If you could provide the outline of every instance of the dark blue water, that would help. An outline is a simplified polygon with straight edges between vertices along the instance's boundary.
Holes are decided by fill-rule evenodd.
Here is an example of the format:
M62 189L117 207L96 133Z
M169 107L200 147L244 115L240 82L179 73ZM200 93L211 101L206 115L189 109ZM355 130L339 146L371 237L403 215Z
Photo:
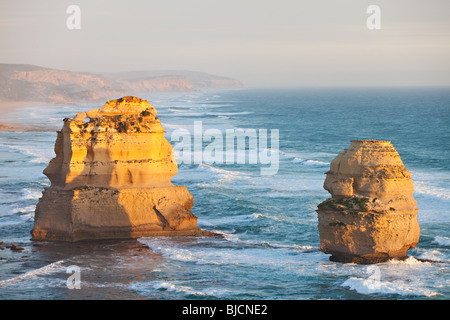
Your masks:
M201 121L204 129L279 129L279 150L269 150L274 158L280 159L276 175L261 175L262 164L192 164L179 162L179 174L174 177L173 184L187 186L195 199L193 212L198 218L199 227L221 233L223 238L145 238L127 241L109 241L68 244L30 242L29 232L32 228L34 208L44 187L50 185L42 171L53 156L54 130L62 126L62 119L98 106L23 108L1 120L40 124L44 122L50 131L0 133L0 241L18 244L26 249L20 254L7 249L0 251L0 298L5 299L97 298L102 299L442 299L449 299L450 193L450 90L443 88L375 88L251 90L144 95L155 107L169 139L180 129L193 133L194 121ZM413 177L422 235L418 246L410 251L411 258L405 261L377 264L380 278L375 287L370 281L374 271L366 266L329 262L329 256L320 252L315 209L329 195L322 187L330 161L354 139L374 139L391 141ZM81 289L67 289L67 267L73 265L81 268ZM416 258L428 259L442 263L422 262Z

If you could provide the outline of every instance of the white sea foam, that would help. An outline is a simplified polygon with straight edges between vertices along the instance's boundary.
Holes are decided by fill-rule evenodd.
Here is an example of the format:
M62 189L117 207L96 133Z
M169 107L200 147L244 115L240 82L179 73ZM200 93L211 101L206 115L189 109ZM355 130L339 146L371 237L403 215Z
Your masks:
M433 261L443 261L445 258L443 253L437 250L426 250L426 251L422 253L419 257L421 259L423 259Z
M14 286L24 281L33 280L39 280L40 277L56 273L61 273L66 271L66 269L63 265L65 262L65 260L60 260L42 267L28 272L22 275L9 279L0 281L0 287ZM41 287L43 285L36 285Z
M24 221L29 221L34 219L34 212L31 212L31 213L20 215L20 219Z
M42 190L37 190L28 188L24 188L23 190L22 188L23 197L26 199L30 199L34 200L39 199L42 195Z
M438 289L442 287L441 274L446 265L444 265L420 260L413 257L410 257L404 260L392 260L374 265L361 265L349 263L345 264L328 262L322 264L316 268L317 271L336 276L343 276L348 278L340 285L365 295L397 295L408 296L431 297L439 294Z
M302 253L306 253L317 250L310 246L294 245L265 241L257 241L242 239L231 233L211 230L222 235L225 239L217 241L216 245L211 246L211 244L204 246L199 243L188 243L164 239L152 238L140 238L139 241L171 260L194 263L200 265L206 264L213 265L241 265L258 266L265 265L269 267L292 266L298 264L298 259L296 255L292 255L293 252ZM267 250L267 248L277 249L279 250Z
M16 207L9 211L0 214L0 226L7 226L20 224L30 220L34 218L35 205L30 205L30 206L22 207Z
M351 290L354 290L361 294L367 295L376 294L395 294L405 296L423 296L430 297L438 295L438 293L432 290L417 285L417 283L399 280L391 281L376 281L372 279L362 278L357 278L351 277L344 282L341 286L347 287Z
M258 247L262 246L265 247L269 247L278 249L301 250L306 250L308 251L313 250L317 250L320 248L315 248L311 246L307 245L289 244L284 244L276 242L266 241L258 241L241 239L238 235L230 233L213 230L213 231L222 235L229 241L234 242L238 244L244 244L253 246Z
M296 153L292 153L283 151L279 151L280 153L280 158L284 158L291 161L293 163L297 163L308 166L325 167L330 165L330 162L314 159L315 158L320 157L323 155L319 153L314 153L306 154L308 153L303 153L300 155Z
M25 155L33 157L35 159L30 160L30 162L35 163L48 163L52 157L48 155L50 154L44 153L42 149L37 149L34 147L27 147L14 145L0 144L0 147L5 147L14 150L16 150Z
M310 153L304 152L300 152L296 153L283 151L280 150L280 157L289 160L294 163L298 163L309 166L329 166L331 162L320 160L319 159L324 157L329 158L331 154L325 153L312 152Z
M260 213L256 213L258 214L253 214L254 218L259 219L263 218L272 220L280 222L283 222L291 224L302 223L302 221L299 221L298 217L294 217L285 215L283 214L276 214L264 213L266 214Z
M304 165L309 166L326 167L330 165L330 164L331 163L317 160L306 160L299 158L295 158L291 161L294 163L300 163Z
M416 194L417 193L424 194L448 200L450 200L450 194L449 189L436 186L429 182L419 181L415 181L414 185Z
M435 237L434 238L433 243L435 243L441 246L446 247L450 247L450 238L437 236Z
M211 165L205 164L200 164L198 168L200 170L206 170L215 174L220 178L219 181L222 182L228 182L226 183L232 182L236 180L247 179L250 177L250 174L245 172L239 171L227 170L222 168L218 168Z
M182 293L190 295L199 296L214 296L219 297L230 294L231 291L221 288L214 288L214 287L199 289L194 289L193 287L184 285L179 281L158 281L154 281L142 282L135 282L130 284L129 287L130 289L135 290L143 294L151 292L152 290L167 291Z
M430 263L428 262L424 262L411 256L403 260L397 260L395 259L389 260L384 264L389 265L410 266L415 266L413 265L420 266L428 265Z
M329 166L330 164L330 163L322 161L316 160L307 160L302 164L312 166L318 166L322 167L325 166Z
M13 209L12 208L11 215L16 215L18 213L30 213L35 211L35 205L28 205L30 206L22 207L17 207Z

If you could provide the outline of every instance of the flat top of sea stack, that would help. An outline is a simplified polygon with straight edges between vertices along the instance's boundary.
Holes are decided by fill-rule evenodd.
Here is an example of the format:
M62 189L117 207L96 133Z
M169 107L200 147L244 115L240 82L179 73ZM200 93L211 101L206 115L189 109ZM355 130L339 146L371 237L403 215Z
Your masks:
M127 96L119 99L112 100L108 100L102 107L91 110L85 113L90 118L94 118L102 116L113 116L117 115L138 114L143 113L141 112L146 111L151 114L156 115L156 111L154 107L146 100L131 96Z
M384 141L378 140L368 139L366 140L351 140L351 143L354 144L363 144L367 145L372 144L391 144L391 141Z

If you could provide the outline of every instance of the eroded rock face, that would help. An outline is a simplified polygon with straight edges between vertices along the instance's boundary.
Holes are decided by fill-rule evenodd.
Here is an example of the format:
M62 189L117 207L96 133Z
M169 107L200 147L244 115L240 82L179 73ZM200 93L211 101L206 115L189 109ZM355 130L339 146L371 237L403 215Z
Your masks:
M31 231L33 240L52 240L73 241L89 239L134 238L143 236L166 235L211 235L197 227L197 219L190 211L193 205L193 198L186 187L174 186L170 180L177 172L177 165L171 145L164 137L164 130L156 116L156 111L147 101L134 97L125 97L120 99L109 101L102 107L78 114L72 119L65 119L62 130L58 132L55 148L55 158L51 160L44 173L51 181L51 186L45 190L36 208L34 229Z
M418 211L417 204L413 197L414 188L410 173L406 169L398 153L389 141L362 140L354 140L350 147L339 154L332 162L324 183L324 188L331 193L332 197L321 203L318 208L318 225L320 236L321 250L326 253L331 254L331 259L335 261L363 263L375 263L394 258L405 258L409 249L415 247L419 240L420 230L417 218Z

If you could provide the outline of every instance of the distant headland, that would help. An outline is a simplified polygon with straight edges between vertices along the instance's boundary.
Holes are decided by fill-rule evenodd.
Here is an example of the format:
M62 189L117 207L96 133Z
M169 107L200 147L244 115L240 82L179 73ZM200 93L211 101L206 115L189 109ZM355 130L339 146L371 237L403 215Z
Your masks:
M0 64L0 103L7 104L29 103L64 104L102 102L113 97L134 94L161 92L189 92L205 90L230 89L243 88L243 84L238 80L196 71L174 70L142 71L136 71L113 73L99 73L77 72L48 68L34 65L22 64Z

